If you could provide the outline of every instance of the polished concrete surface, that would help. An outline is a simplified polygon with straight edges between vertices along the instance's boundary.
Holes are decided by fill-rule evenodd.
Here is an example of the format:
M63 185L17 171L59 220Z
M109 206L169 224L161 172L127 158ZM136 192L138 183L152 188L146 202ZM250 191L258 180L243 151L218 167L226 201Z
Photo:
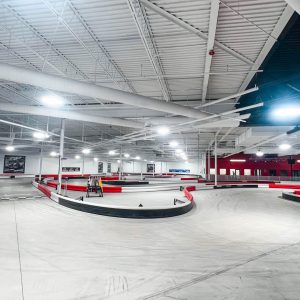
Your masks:
M176 217L152 220L121 219L89 214L65 208L46 198L0 201L0 299L11 300L33 300L110 299L114 300L153 299L167 300L172 299L265 299L299 299L300 291L300 204L280 199L281 190L256 189L201 190L195 192L196 206L190 213ZM35 193L35 189L25 182L19 185L10 186L20 180L1 180L0 185L1 192L18 194ZM157 198L164 194L157 192ZM126 198L132 194L123 194Z

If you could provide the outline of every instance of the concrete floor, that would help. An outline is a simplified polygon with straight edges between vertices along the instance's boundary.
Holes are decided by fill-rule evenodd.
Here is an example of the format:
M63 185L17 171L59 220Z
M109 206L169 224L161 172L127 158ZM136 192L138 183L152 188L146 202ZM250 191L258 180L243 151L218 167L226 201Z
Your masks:
M112 218L84 213L63 207L47 199L0 201L0 299L9 300L38 300L109 299L113 300L154 299L164 300L175 299L256 299L299 299L300 291L300 204L280 199L281 190L247 189L229 189L227 190L210 190L194 192L196 199L196 208L187 214L167 219L141 220ZM1 193L28 193L37 191L24 181L19 187L2 187L22 180L2 180L0 184Z

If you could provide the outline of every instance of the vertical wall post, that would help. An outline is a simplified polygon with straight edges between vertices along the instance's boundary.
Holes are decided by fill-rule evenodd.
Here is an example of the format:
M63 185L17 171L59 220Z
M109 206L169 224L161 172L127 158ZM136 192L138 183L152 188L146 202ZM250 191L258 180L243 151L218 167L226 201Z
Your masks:
M214 147L215 157L215 185L217 185L217 133L215 136L215 143Z
M40 155L39 166L39 182L41 182L42 176L42 168L43 152L43 143L42 143L40 151Z
M62 119L61 122L60 142L59 160L58 178L58 193L61 194L62 176L62 161L64 154L64 142L65 124L65 119Z
M208 156L207 171L207 180L210 181L210 147L208 150L208 155L206 156Z

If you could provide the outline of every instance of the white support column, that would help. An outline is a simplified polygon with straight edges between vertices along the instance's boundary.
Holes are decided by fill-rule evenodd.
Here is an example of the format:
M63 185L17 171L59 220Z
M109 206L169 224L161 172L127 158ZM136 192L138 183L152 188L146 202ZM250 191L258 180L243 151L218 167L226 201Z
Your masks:
M215 185L217 185L217 134L215 134L215 143L214 147L215 157L215 165L214 163L215 167Z
M60 142L59 160L58 178L58 193L61 194L62 176L62 161L64 154L64 143L65 125L65 119L62 119L61 122Z
M210 181L210 147L208 150L208 157L207 172L207 180Z
M42 168L43 152L43 143L42 143L40 151L39 167L39 182L41 182L42 176Z

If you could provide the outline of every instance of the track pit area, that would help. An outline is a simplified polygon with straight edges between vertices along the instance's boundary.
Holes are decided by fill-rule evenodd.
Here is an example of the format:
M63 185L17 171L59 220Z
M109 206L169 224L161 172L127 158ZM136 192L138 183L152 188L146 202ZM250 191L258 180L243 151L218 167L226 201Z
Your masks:
M242 189L202 190L193 192L196 204L193 210L186 214L172 218L146 220L114 218L84 213L61 206L47 198L37 199L29 201L0 201L1 266L0 273L0 290L3 299L14 300L22 299L20 273L22 275L24 298L32 300L99 299L127 300L138 299L252 299L298 299L300 291L300 203L280 199L281 189ZM6 190L22 190L27 192L36 191L29 183L16 184L17 180L12 180L13 186L6 186Z

